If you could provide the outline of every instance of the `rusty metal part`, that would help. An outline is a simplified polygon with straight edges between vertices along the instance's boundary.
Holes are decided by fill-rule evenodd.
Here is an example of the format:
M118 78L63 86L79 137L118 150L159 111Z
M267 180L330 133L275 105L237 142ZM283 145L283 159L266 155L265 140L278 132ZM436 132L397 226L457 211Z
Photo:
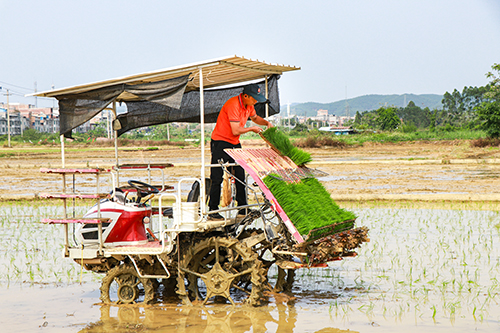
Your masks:
M74 258L73 260L78 264L83 266L86 270L92 271L98 273L104 273L108 271L112 268L119 264L119 260L112 257L107 258Z
M295 274L295 268L288 269L282 268L282 267L278 261L277 260L278 270L278 274L275 287L274 287L273 291L276 292L291 292L293 286Z
M308 260L309 265L331 261L339 260L344 257L357 255L353 250L359 247L364 242L369 242L369 238L367 236L368 232L368 228L364 227L360 227L327 236L319 239L294 246L294 250L298 251L301 250L309 253Z
M127 304L139 302L140 295L145 297L141 301L146 304L152 302L155 297L155 291L151 279L141 278L133 266L129 264L123 264L108 271L105 277L103 278L101 288L100 287L101 294L100 298L104 304L110 304L114 303L121 304Z
M235 304L233 298L238 294L244 302L254 306L259 304L262 296L262 290L265 282L264 271L261 263L254 252L238 240L221 237L212 237L197 242L188 248L182 257L179 265L178 286L177 292L184 303L189 304L194 300L203 300L204 305L212 298L218 296L227 299L231 304ZM205 285L205 289L199 286L199 278ZM186 286L185 279L188 281Z

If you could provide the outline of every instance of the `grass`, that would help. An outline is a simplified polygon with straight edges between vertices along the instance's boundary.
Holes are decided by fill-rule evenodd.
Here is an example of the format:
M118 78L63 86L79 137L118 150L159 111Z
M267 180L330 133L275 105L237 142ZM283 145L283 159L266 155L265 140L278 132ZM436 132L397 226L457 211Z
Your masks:
M482 131L460 130L447 132L443 131L418 131L410 133L405 133L397 131L387 132L365 132L349 135L337 135L320 132L316 129L299 136L292 136L295 145L302 148L329 147L344 148L350 146L361 146L365 143L369 142L378 143L394 143L403 142L426 141L434 141L477 140L484 142L490 140L484 139L487 135Z

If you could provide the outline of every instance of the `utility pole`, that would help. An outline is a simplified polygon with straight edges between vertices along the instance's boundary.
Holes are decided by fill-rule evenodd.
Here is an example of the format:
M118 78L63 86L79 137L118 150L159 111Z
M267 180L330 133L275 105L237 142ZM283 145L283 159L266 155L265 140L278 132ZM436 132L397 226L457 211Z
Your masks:
M111 124L111 112L110 110L106 110L108 111L106 116L107 118L106 126L107 134L107 138L110 139L111 137L111 133L112 129Z
M51 133L55 133L55 117L54 113L55 105L55 99L53 99L53 105L51 113L52 124L52 128ZM52 84L51 87L52 90L54 90L56 85Z
M11 145L11 139L10 122L10 116L9 107L10 109L9 98L10 94L8 89L6 89L7 103L7 110L6 114L7 118L7 122L8 138L8 146L10 149Z

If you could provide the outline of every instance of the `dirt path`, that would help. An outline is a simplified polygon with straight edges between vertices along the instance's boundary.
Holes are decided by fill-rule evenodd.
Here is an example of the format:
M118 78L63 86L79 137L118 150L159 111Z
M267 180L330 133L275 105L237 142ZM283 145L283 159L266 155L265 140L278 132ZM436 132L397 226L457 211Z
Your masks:
M500 152L498 148L478 148L470 147L468 141L389 144L373 144L367 143L363 146L343 149L333 148L309 149L313 157L310 167L325 171L329 175L320 178L335 199L343 201L389 200L458 201L500 202ZM60 177L39 173L40 168L61 167L60 150L48 151L44 149L26 149L25 153L2 148L0 153L0 199L28 199L36 197L37 193L60 191ZM120 163L172 163L176 166L166 171L168 183L175 184L181 177L200 177L200 148L158 147L157 150L120 147ZM114 149L109 147L90 151L70 149L66 152L66 167L111 167L115 164ZM264 146L260 140L242 142L244 147L255 147ZM83 186L93 186L89 179L77 180ZM160 172L152 175L157 182L160 178ZM207 149L205 155L208 163L211 154ZM129 173L129 177L139 177L138 173Z

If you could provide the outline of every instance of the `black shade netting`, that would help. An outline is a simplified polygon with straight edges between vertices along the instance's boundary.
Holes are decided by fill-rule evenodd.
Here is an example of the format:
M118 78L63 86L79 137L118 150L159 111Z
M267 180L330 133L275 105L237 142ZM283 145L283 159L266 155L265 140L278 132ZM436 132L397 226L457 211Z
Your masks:
M71 130L90 120L112 102L118 99L123 92L135 96L138 100L155 105L160 105L167 108L179 109L186 86L188 81L189 75L176 78L150 83L139 84L135 85L121 84L114 85L89 91L79 94L70 94L55 96L59 101L60 123L60 133L67 137L71 137Z
M128 112L119 115L115 121L114 126L119 136L124 133L132 129L148 126L174 122L200 123L200 92L196 90L185 92L179 108L163 105L148 101L127 101L126 103ZM222 107L228 99L242 93L244 85L229 88L204 90L204 105L205 123L215 123ZM268 79L268 92L269 116L279 113L280 107L278 86L277 82L280 76L275 74ZM265 117L265 103L259 103L255 105L256 112L260 117ZM256 83L260 86L261 91L265 91L265 81Z

